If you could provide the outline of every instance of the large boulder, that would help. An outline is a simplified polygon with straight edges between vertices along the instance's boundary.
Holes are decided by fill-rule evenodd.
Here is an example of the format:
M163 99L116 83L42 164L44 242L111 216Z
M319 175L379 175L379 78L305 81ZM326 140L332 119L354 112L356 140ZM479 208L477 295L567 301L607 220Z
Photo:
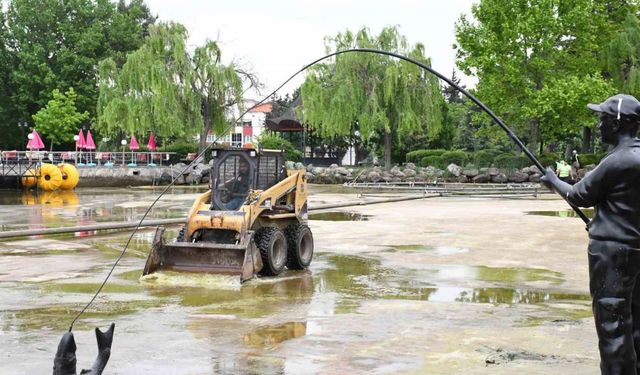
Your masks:
M491 182L496 183L504 183L508 181L508 180L507 176L503 173L499 173L495 175L491 175Z
M414 177L418 174L417 173L414 169L404 168L406 169L402 172L404 173L406 177Z
M377 182L381 180L382 178L382 176L376 171L371 171L366 177L368 181L373 182Z
M495 176L499 174L500 173L498 169L494 167L490 167L492 168L488 168L487 173L487 174L491 176Z
M457 182L461 183L465 183L469 182L469 180L466 175L462 174L461 175L457 177Z
M521 183L528 181L529 177L529 174L524 172L525 171L516 171L508 177L508 181L510 182Z
M542 174L536 173L529 175L529 181L535 183L540 182L541 175Z
M344 176L346 176L350 174L348 170L346 168L342 167L337 167L339 168L336 168L334 173L337 174Z
M416 165L413 163L409 162L405 164L405 170L407 169L414 170L415 172L416 168Z
M312 164L308 164L306 167L307 172L312 172L314 167Z
M305 168L305 167L302 163L298 162L297 161L294 165L294 168L297 170L304 170Z
M488 183L490 180L490 176L486 174L480 174L476 176L471 180L475 183Z
M476 169L467 169L462 171L462 175L463 173L467 178L471 178L471 179L479 175L479 171Z
M453 176L458 177L461 175L462 168L459 166L453 163L452 163L447 166L447 171L453 175Z
M319 175L325 172L325 168L318 167L314 167L311 172L315 175Z

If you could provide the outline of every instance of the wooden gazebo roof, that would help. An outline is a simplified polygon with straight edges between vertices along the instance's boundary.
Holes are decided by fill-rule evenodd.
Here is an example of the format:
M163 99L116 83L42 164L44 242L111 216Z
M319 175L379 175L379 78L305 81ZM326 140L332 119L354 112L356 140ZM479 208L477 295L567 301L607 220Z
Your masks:
M292 103L290 107L280 116L275 118L266 120L266 124L267 128L273 131L278 132L304 132L304 126L301 122L296 115L295 110L298 107L302 105L302 101L301 96L298 96Z

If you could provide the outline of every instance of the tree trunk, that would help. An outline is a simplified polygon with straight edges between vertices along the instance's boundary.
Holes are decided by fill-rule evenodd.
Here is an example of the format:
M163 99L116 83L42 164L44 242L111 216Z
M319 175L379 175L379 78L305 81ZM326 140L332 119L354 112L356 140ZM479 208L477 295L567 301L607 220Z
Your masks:
M591 148L591 144L592 130L590 127L583 127L582 136L581 154L582 153L589 153Z
M539 135L539 122L537 119L533 119L532 121L531 119L531 124L529 144L529 149L533 152L535 152L538 147Z
M384 169L388 172L391 168L392 160L391 162L392 140L392 134L389 132L385 132L384 135Z
M206 142L208 134L212 127L209 107L205 102L203 112L204 127L200 135L198 150L198 154L202 153L205 148L207 144Z

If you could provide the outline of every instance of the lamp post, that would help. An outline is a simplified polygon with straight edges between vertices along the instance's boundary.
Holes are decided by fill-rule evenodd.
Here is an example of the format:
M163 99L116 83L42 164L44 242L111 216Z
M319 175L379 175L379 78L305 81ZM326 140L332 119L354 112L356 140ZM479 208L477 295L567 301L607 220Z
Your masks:
M123 168L125 165L125 146L127 145L127 141L126 139L122 139L121 141L122 149L122 162Z
M28 124L26 121L22 120L20 122L19 120L17 124L21 132L21 140L24 139L24 130L28 128Z
M74 157L75 163L77 166L78 160L78 145L77 143L80 137L77 134L73 136L73 137L75 144L75 150Z

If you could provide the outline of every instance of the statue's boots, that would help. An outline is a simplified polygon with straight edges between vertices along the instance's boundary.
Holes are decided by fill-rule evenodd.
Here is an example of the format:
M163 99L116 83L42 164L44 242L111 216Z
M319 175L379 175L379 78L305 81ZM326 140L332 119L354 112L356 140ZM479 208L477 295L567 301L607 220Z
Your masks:
M601 241L591 239L589 246L590 291L593 299L593 310L598 337L601 360L601 373L608 375L635 375L640 374L640 367L637 362L640 355L640 276L640 249L630 247L621 243L610 241Z

